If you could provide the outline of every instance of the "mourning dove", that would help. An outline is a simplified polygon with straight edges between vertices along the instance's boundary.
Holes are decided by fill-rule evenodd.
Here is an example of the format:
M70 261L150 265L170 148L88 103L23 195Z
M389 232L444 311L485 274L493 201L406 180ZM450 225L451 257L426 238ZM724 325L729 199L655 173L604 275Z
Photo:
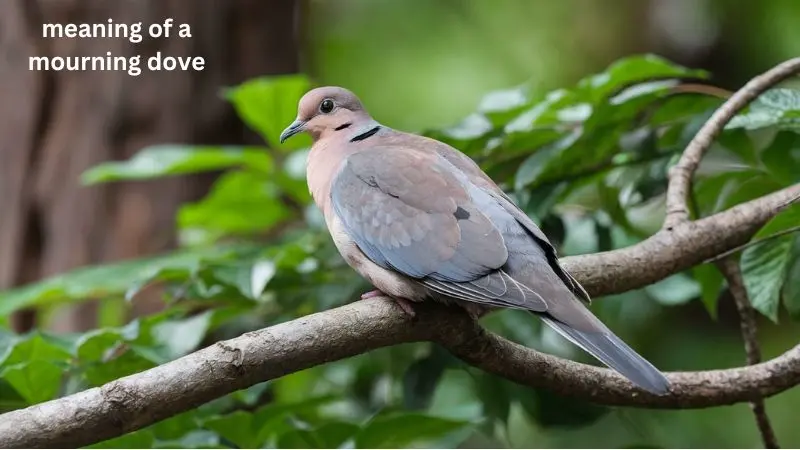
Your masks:
M308 186L315 202L322 211L334 243L346 262L378 290L362 295L362 299L382 293L396 300L409 315L414 313L409 303L428 299L461 305L475 318L490 309L501 307L527 310L539 316L557 332L645 390L659 394L667 393L670 385L662 373L611 332L586 306L591 299L577 281L560 266L554 247L531 219L467 156L447 144L429 138L394 130L374 121L353 93L341 87L320 87L307 92L299 102L297 119L280 135L281 142L299 132L307 132L314 141L308 160L307 171Z

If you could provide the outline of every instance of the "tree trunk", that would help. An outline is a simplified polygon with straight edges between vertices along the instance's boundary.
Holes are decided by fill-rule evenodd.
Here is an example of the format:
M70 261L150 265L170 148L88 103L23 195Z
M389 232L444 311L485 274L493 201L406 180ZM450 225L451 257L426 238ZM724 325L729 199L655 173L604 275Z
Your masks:
M0 290L85 265L160 252L174 245L174 215L177 205L200 196L207 190L210 177L184 177L167 180L82 187L79 182L80 173L99 162L128 158L146 145L161 143L235 144L255 141L255 135L246 131L228 104L219 97L219 89L258 75L297 72L298 50L294 32L295 1L289 0L5 0L0 3L0 81L3 91L0 107ZM141 75L133 77L124 71L44 72L28 71L28 56L104 56L109 50L113 56L142 55ZM124 38L42 38L42 23L106 23L110 17L116 23L143 22L145 38L138 45ZM203 71L150 72L145 66L146 59L158 51L169 56L203 56L206 62ZM192 38L151 39L145 35L148 24L161 23L168 17L191 26ZM59 319L57 326L61 331L91 328L96 323L90 303L73 308ZM32 327L31 313L16 316L15 328L22 330Z

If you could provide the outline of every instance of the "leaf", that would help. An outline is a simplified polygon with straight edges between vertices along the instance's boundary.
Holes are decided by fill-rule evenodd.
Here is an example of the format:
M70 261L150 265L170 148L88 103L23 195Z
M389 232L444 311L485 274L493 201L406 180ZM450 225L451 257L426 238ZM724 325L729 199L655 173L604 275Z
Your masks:
M139 449L152 448L154 447L155 439L152 432L148 430L139 430L111 439L85 447L89 449Z
M783 184L787 186L800 181L800 134L792 132L778 132L771 144L762 152L761 159L764 165L771 174Z
M59 390L63 371L60 367L50 362L43 360L32 360L28 362L7 366L0 375L30 404L35 404L50 400L56 397Z
M277 442L277 448L299 449L320 448L336 448L326 446L320 437L314 431L301 429L293 429L280 435Z
M261 249L248 245L227 246L179 251L159 256L82 268L32 284L0 293L0 316L9 314L17 309L38 305L47 305L118 296L122 298L129 289L134 288L134 292L148 283L161 280L174 281L187 281L204 266L213 261L224 261L242 258L246 255Z
M708 75L706 71L689 69L675 64L661 57L649 54L628 57L616 61L603 72L586 78L579 82L579 88L590 95L591 100L597 101L622 88L637 81L670 78L704 78Z
M546 176L548 167L553 167L551 161L559 161L561 156L564 151L576 143L580 138L582 134L579 129L567 135L555 142L535 152L520 165L515 178L515 190L521 190L532 185L536 185Z
M697 282L690 277L682 273L678 273L646 287L645 292L661 304L670 306L683 304L697 297L701 294L701 290Z
M216 181L208 195L200 201L183 205L179 211L177 221L184 241L188 241L193 244L205 244L226 236L248 234L265 233L290 215L289 211L280 199L281 193L277 186L260 175L249 172L230 172L223 175Z
M255 261L245 261L234 263L219 265L212 268L212 272L215 279L219 282L225 283L235 288L244 296L249 299L256 300L261 296L270 280L275 276L277 267L274 261L266 259L259 259Z
M19 338L5 355L5 358L0 362L0 366L7 366L34 361L40 361L58 363L67 363L71 357L71 353L62 345L46 334L40 332L36 332L24 338Z
M283 75L263 77L252 79L226 91L226 98L231 101L240 117L266 140L272 148L289 150L310 147L310 138L304 135L296 136L282 144L279 139L280 134L296 117L298 103L303 94L310 89L310 81L303 75Z
M795 251L795 259L788 273L783 292L784 304L791 317L794 319L800 318L800 256L800 252ZM795 244L796 250L800 243L800 239L796 239Z
M0 414L10 411L27 407L30 403L22 397L10 384L1 377L0 378Z
M186 412L169 418L156 423L148 428L156 438L162 441L167 440L174 440L179 439L186 435L190 432L198 429L199 425L198 417L201 413L197 410L191 410Z
M579 399L558 395L548 390L540 389L533 391L515 386L517 397L520 401L523 408L539 425L546 427L583 427L595 422L611 410L607 407L601 406Z
M745 285L753 307L776 323L778 316L779 295L785 281L793 244L793 236L782 236L748 248L742 253L741 264Z
M754 308L774 321L777 321L778 309L781 290L786 279L788 269L792 259L792 251L796 236L790 235L770 239L745 249L742 255L741 266L746 287ZM762 239L784 230L797 226L800 222L800 205L795 205L778 214L756 233L753 239Z
M447 361L440 355L432 354L415 362L409 367L403 376L403 403L405 408L411 410L419 410L426 409L430 406L433 395L446 367Z
M721 289L724 283L724 278L717 268L710 264L702 264L692 269L693 274L695 281L699 284L701 293L701 300L709 314L713 319L717 319L718 307L718 301Z
M751 103L747 111L737 115L726 125L725 129L744 128L750 130L775 126L781 129L800 130L800 91L787 88L773 88L763 93Z
M397 448L408 447L415 443L428 442L445 436L469 425L469 422L441 418L418 413L397 413L389 415L378 416L369 421L355 436L355 448L369 449L374 448Z
M259 260L254 263L251 269L251 294L254 299L260 297L270 280L272 279L276 272L276 267L275 263L269 260Z
M205 336L208 329L211 311L206 311L185 319L164 321L153 328L153 335L156 341L165 346L168 351L166 356L170 359L175 359L189 353L197 348Z
M210 147L178 145L159 145L144 148L127 161L102 163L84 172L81 178L83 183L90 185L105 182L124 180L139 180L157 178L173 175L205 172L235 167L244 167L264 174L272 172L272 162L265 149L256 147Z
M206 419L203 423L204 427L212 431L216 432L219 436L232 442L239 448L260 448L263 442L256 442L257 437L253 425L253 414L243 411L236 411L227 415Z

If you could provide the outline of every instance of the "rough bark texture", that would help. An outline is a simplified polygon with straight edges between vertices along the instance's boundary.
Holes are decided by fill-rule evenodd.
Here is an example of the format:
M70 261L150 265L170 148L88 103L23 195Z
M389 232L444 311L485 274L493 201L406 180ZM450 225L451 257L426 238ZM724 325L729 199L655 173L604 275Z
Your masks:
M0 415L0 448L77 447L104 440L141 428L245 387L321 364L345 358L390 345L425 340L437 342L467 363L525 385L553 390L558 393L600 403L655 408L699 408L736 403L776 394L800 383L800 345L775 359L750 367L711 371L667 374L671 384L670 394L655 396L636 388L629 382L610 370L573 362L537 352L485 331L461 311L432 304L416 305L416 318L410 318L395 302L381 298L360 301L335 309L307 316L221 342L161 366L70 396Z
M258 75L294 72L298 70L298 54L294 34L294 0L260 0L118 0L5 0L0 3L0 83L3 93L0 103L0 269L0 290L88 264L139 256L164 250L174 242L174 213L177 206L206 192L209 177L187 177L143 183L123 183L86 188L79 185L79 175L98 162L127 158L146 145L161 143L237 144L252 139L229 106L219 97L219 89ZM122 72L29 72L28 56L103 56L109 51L116 56L142 55L143 60L159 51L172 56L203 56L206 62L204 71L151 72L145 69L137 78ZM104 23L110 17L116 22L160 22L169 17L192 26L192 39L146 39L135 45L124 39L42 39L42 23ZM91 304L80 306L59 319L60 330L87 329L95 324ZM31 325L30 315L17 316L15 327L23 330Z

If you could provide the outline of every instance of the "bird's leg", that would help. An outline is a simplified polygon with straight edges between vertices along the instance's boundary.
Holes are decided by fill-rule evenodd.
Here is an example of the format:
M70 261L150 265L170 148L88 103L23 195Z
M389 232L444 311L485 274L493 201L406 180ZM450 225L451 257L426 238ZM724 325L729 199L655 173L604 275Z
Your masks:
M364 300L377 297L383 296L387 297L391 299L409 316L413 318L416 314L411 304L411 302L405 299L391 296L386 294L378 289L374 289L361 295L361 300Z
M375 289L368 292L363 293L361 296L361 300L365 300L371 298L379 296L388 296L381 291L377 289Z

